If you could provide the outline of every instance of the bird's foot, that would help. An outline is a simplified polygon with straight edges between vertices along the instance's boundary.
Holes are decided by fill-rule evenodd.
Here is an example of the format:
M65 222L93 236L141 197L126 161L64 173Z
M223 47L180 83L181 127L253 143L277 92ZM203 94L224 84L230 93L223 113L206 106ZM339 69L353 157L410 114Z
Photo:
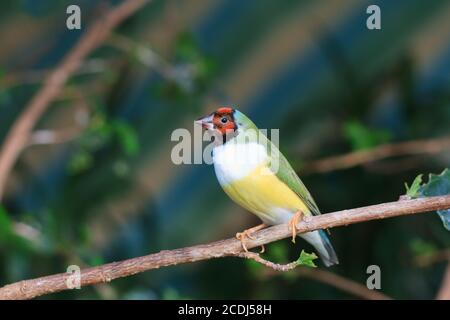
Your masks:
M268 226L265 224L261 224L254 227L247 229L242 232L238 233L236 233L236 238L241 242L242 248L246 251L244 252L248 252L245 242L247 238L250 239L254 239L254 237L252 235L253 233L266 227ZM261 254L262 253L264 252L264 246L262 246Z
M265 252L265 246L263 245L261 245L261 249L259 253L261 254Z
M303 215L302 211L297 211L294 215L289 221L288 226L290 231L291 229L292 233L292 242L295 243L295 239L297 234L297 227L296 227L299 221L302 219Z

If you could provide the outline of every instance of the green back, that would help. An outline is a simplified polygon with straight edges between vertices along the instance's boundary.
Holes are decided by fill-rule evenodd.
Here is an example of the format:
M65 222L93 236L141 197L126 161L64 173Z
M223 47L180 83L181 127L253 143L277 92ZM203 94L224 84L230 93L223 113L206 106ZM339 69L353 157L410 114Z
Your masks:
M257 127L249 118L237 110L235 112L235 116L239 126L245 130L251 129L256 131L260 143L267 146L267 151L270 157L271 162L278 161L279 165L278 169L275 173L277 177L299 196L299 197L309 209L313 215L319 215L320 211L316 203L307 189L287 160L279 150ZM271 163L269 163L272 170L273 170Z
M297 194L300 198L310 210L313 215L320 215L321 213L318 207L313 198L306 187L303 183L287 160L284 156L273 143L269 141L268 147L270 145L268 152L271 157L271 161L279 161L279 167L277 172L274 172L278 178Z

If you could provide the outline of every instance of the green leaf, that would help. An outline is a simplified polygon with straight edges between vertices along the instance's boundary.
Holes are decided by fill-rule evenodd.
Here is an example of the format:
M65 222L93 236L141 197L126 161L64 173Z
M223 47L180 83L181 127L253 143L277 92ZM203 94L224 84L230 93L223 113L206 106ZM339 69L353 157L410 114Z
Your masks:
M435 196L446 195L450 194L450 171L447 167L442 173L438 175L434 174L430 174L429 177L428 182L420 187L419 193L425 197ZM445 210L438 210L437 213L441 219L443 224L446 229L450 231L450 209Z
M303 250L302 250L300 255L296 262L297 265L301 265L311 267L317 267L313 260L316 260L318 258L316 254L314 253L307 253Z
M98 255L94 255L96 256L91 257L90 261L90 265L93 266L98 266L104 264L105 262L102 256Z
M190 33L183 33L178 36L176 41L175 48L175 53L176 57L180 60L187 61L192 61L198 58L200 54L199 49L193 35Z
M416 198L416 197L420 196L419 192L422 182L422 178L423 174L421 174L416 177L411 185L411 187L410 188L406 182L405 181L406 195L412 198Z
M378 129L370 128L358 121L353 120L345 123L343 128L344 132L344 136L348 139L352 146L353 150L358 150L369 149L383 143L388 142L391 138L390 132L384 129Z
M94 161L92 155L88 152L85 150L80 150L80 151L74 154L71 159L68 165L68 169L70 174L78 174L88 169L92 166Z
M426 242L425 240L418 238L414 238L409 244L410 249L413 254L417 256L422 255L431 255L437 252L438 250L434 244L430 242Z
M442 173L438 175L434 174L430 174L429 177L428 182L422 186L421 185L420 191L423 196L434 196L445 195L450 194L450 171L447 167Z
M113 125L114 130L122 148L125 154L129 156L135 156L139 151L139 143L137 135L133 127L126 123L121 121L116 121Z
M12 223L10 218L6 210L1 206L0 207L0 239L3 239L12 234Z
M205 76L207 76L211 74L214 70L216 66L214 61L211 59L207 57L206 57L202 59L197 63L197 71L200 75Z
M21 251L28 250L30 244L33 244L26 239L16 234L13 228L13 223L7 211L0 204L0 245L7 244L10 249L12 248L18 252Z

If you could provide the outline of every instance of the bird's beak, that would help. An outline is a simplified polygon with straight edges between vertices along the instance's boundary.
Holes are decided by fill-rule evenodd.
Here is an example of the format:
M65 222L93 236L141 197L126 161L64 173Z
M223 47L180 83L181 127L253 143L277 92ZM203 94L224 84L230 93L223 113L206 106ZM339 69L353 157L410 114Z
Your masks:
M205 129L211 130L214 129L213 119L214 117L214 113L212 113L208 115L203 117L196 120L195 123L200 125Z

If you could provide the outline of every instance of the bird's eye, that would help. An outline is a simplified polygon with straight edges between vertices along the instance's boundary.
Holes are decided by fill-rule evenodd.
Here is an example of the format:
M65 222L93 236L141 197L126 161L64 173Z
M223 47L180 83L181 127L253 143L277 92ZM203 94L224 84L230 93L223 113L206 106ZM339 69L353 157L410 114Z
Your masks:
M224 124L228 122L228 119L226 117L222 117L221 120L222 123Z

